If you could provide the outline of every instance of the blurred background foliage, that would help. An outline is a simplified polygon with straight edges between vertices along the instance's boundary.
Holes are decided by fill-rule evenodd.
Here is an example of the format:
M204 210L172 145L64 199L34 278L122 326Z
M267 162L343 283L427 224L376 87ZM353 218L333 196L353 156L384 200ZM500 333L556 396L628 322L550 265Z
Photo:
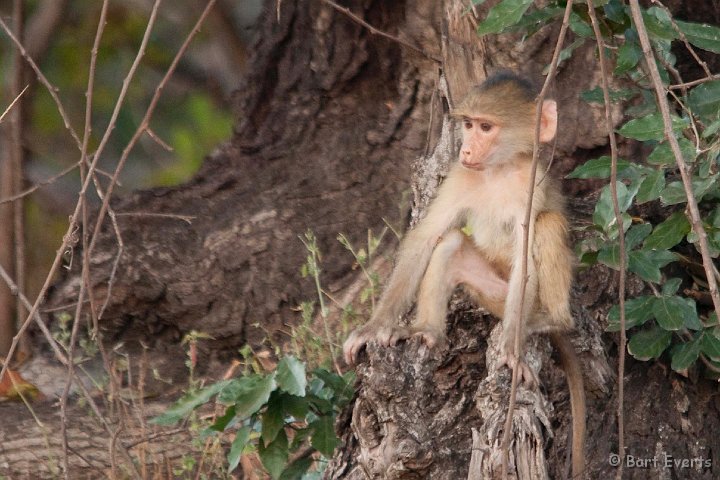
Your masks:
M232 130L231 95L244 71L252 44L253 30L264 0L219 0L204 27L195 39L164 92L151 122L151 128L160 142L145 135L133 151L122 173L117 196L132 189L177 185L190 179L214 147L230 137ZM82 134L90 56L102 5L102 1L44 0L26 0L24 4L25 37L22 43L41 42L35 58L45 75L56 87L75 129ZM141 66L133 81L109 143L99 163L101 170L112 172L122 151L142 119L156 86L206 4L196 0L174 0L163 2ZM152 0L111 1L96 67L90 151L94 150L105 131L123 81L140 45L153 4ZM30 87L24 96L23 146L25 151L24 182L26 187L46 180L79 160L79 151L64 125L50 94L36 82L33 74L25 73ZM75 205L80 184L78 169L25 198L28 291L32 297L37 291L67 225L67 219ZM11 101L14 47L6 34L0 32L0 99L3 110ZM1 1L0 14L8 25L13 25L13 1ZM38 36L32 29L38 25L51 25ZM99 201L93 192L90 202ZM54 14L54 19L42 18Z

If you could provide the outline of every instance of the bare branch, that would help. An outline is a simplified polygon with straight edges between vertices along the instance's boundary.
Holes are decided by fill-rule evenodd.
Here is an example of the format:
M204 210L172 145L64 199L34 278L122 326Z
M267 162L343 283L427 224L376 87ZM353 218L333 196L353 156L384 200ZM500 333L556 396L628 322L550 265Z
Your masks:
M610 187L614 213L618 230L618 235L620 255L619 266L619 282L618 291L620 314L620 344L618 356L618 403L617 410L618 432L618 453L622 458L625 449L624 444L624 380L626 345L626 319L625 314L626 252L623 220L619 205L617 187L617 173L618 149L614 130L615 126L612 113L609 90L608 73L606 64L604 43L602 35L594 8L593 0L587 0L588 10L596 40L598 48L598 56L601 73L602 87L605 110L605 118L611 150L611 168ZM622 478L623 465L620 461L617 472L617 478Z
M698 242L705 272L716 315L720 318L720 296L716 279L713 270L713 264L708 245L707 234L702 224L697 201L692 188L692 180L689 174L689 169L683 158L677 139L673 131L667 95L657 68L648 35L642 16L638 0L630 0L630 6L632 15L638 34L647 66L657 98L657 102L663 119L665 136L669 143L679 169L688 201L688 208L692 227L698 238Z
M355 14L347 8L339 5L331 0L320 0L324 3L330 6L334 9L342 13L358 24L368 29L370 33L378 35L391 40L415 51L437 63L441 63L441 60L426 52L421 48L406 41L382 31L371 25Z
M694 86L711 81L720 80L720 74L714 74L703 78L692 81L687 82L680 84L672 85L668 88L671 90L682 89Z
M29 86L30 85L26 85L24 88L13 100L3 112L0 116L0 123L3 121L4 117L8 114L21 98L24 93L28 90Z
M194 37L206 19L216 0L209 0L205 8L191 31L188 35L175 56L165 75L156 88L155 92L147 109L145 115L137 129L123 151L108 188L97 218L90 245L87 254L91 254L99 238L99 233L106 214L109 207L109 203L115 185L130 153L140 138L149 127L150 120L153 114L165 86L177 67L181 58L184 54Z
M89 282L84 281L89 265L89 259L86 253L87 241L87 206L84 195L82 192L77 202L82 205L82 234L83 248L82 277L75 314L68 349L67 377L60 401L62 452L65 478L69 479L69 445L67 433L67 408L68 398L73 381L75 364L75 349L80 322L80 316L82 309L85 290L89 286ZM102 5L94 42L91 52L90 65L86 95L85 122L81 150L80 171L82 184L86 179L85 165L87 158L87 152L91 130L92 102L98 49L105 27L109 0L104 0ZM92 299L92 293L88 296Z
M80 148L81 142L71 123L62 103L57 95L58 88L51 84L28 53L22 44L3 20L0 15L0 28L6 33L20 53L34 71L38 79L47 89L54 101L60 114L66 128L68 130L78 146Z
M196 216L187 215L171 214L151 212L121 212L116 214L117 217L129 216L130 217L151 217L162 218L175 219L180 220L185 222L189 225L191 225L193 220L197 218Z
M14 194L21 191L23 186L23 172L25 161L25 154L23 146L24 108L24 103L21 97L27 86L23 88L25 73L24 63L20 54L15 52L13 60L13 75L11 88L12 96L20 99L18 106L13 112L11 126L11 136L12 140L10 148L12 183L11 193ZM24 287L26 283L26 274L25 226L24 203L22 199L13 203L13 239L15 271L15 279L19 286ZM14 31L18 38L23 38L25 26L24 4L22 0L13 0ZM21 302L17 301L15 311L15 325L22 323L24 312Z
M39 183L38 183L27 189L14 195L0 199L0 205L7 203L12 202L16 200L27 196L31 194L42 187L54 183L58 179L66 175L77 168L81 164L78 162L71 165L57 174Z
M539 157L540 142L539 142L542 106L546 93L556 74L560 52L566 36L573 4L573 0L568 0L566 6L561 27L550 64L549 70L541 91L536 100L535 125L533 153L528 190L528 201L523 226L522 257L521 271L520 275L521 281L520 308L518 314L520 318L516 319L517 325L514 341L514 348L516 355L521 356L521 343L523 324L522 319L528 275L529 234L533 200ZM508 479L509 449L510 441L512 434L512 423L516 400L519 377L519 368L513 368L509 405L503 434L502 445L503 460L502 465L502 479Z
M656 5L667 13L672 27L678 35L688 51L702 69L707 77L710 77L712 74L706 62L703 61L697 54L694 48L690 44L685 34L679 27L677 23L674 19L669 9L662 3L658 0L652 0L652 3Z

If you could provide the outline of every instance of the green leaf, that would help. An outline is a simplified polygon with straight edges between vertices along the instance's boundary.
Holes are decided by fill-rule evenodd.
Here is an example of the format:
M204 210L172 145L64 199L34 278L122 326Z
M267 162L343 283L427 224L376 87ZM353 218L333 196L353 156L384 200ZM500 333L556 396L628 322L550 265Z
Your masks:
M605 229L611 224L616 223L616 219L612 192L608 184L602 189L593 217L593 222L597 225ZM627 204L628 190L624 183L618 181L616 184L617 202L621 213L623 210L623 205Z
M261 407L267 403L271 393L277 388L275 377L275 373L268 375L254 375L232 380L232 383L225 388L221 393L217 399L222 403L229 404L234 404L236 409L236 414L239 419L244 419L256 413Z
M261 440L258 445L258 451L262 464L273 479L278 479L283 471L287 462L289 454L288 443L288 439L283 429L273 442L267 445Z
M676 181L667 185L663 191L660 197L662 204L666 206L681 203L687 202L687 197L682 182Z
M214 431L223 432L231 423L235 418L235 413L236 413L234 405L227 408L224 415L216 419L216 420L209 428Z
M665 174L664 170L655 170L646 176L642 181L636 197L636 203L639 204L645 203L659 198L665 186Z
M334 428L335 416L333 415L327 415L319 418L309 426L313 428L313 434L311 440L311 445L321 453L329 459L332 455L339 442L335 434Z
M704 179L697 179L692 181L693 189L694 194L697 202L701 201L705 194L707 194L713 186L716 186L717 180L719 175L716 174Z
M643 20L651 39L658 41L671 41L677 38L678 36L672 25L671 20L666 11L657 7L652 7L642 13Z
M581 18L576 12L572 12L570 16L569 22L569 26L572 31L577 35L581 37L593 37L594 33L592 27Z
M689 232L691 228L688 220L684 212L679 211L674 213L664 221L655 227L652 233L645 241L644 248L666 250L671 248L678 244Z
M304 480L304 476L313 463L313 457L301 457L290 464L282 473L279 480Z
M482 36L491 33L501 33L507 28L519 22L529 7L533 4L533 0L504 0L490 10L486 19L478 25L477 30L478 35Z
M671 332L655 327L650 329L641 331L632 336L628 344L628 350L631 355L638 360L645 361L654 358L658 358L670 344L672 336Z
M306 397L312 407L313 412L322 415L330 414L334 411L335 407L334 403L329 398L333 396L330 389L326 389L322 391L321 390L320 395L312 394L308 394Z
M607 3L604 7L604 12L607 19L618 24L622 24L627 23L629 19L626 13L626 8L622 0L612 0Z
M680 345L679 345L673 349L672 354L671 367L673 370L678 372L686 370L698 359L701 348L700 338L699 336L688 342Z
M588 103L595 103L604 104L604 95L601 87L596 87L590 90L584 91L581 94L581 98ZM625 88L624 89L612 90L609 91L610 101L614 103L620 101L629 100L638 94L636 90Z
M702 133L702 138L708 138L712 136L717 133L720 129L720 118L711 123Z
M596 252L589 251L581 254L580 253L579 264L580 267L588 267L596 264L597 262L598 253Z
M666 296L670 296L676 294L682 282L681 278L671 278L666 281L662 288L662 294Z
M699 115L706 119L713 119L717 118L720 111L720 80L715 80L697 86L690 91L688 98L688 106L695 115Z
M230 384L232 380L226 380L214 384L192 393L187 394L180 399L173 405L166 410L163 414L151 420L151 422L160 425L171 425L176 423L184 418L192 411L199 406L208 402L212 397L220 392Z
M341 407L350 402L354 396L355 392L354 386L356 379L356 375L354 371L350 370L341 376L333 372L323 369L317 369L313 371L314 375L323 380L324 384L331 389L335 405Z
M293 356L285 356L279 363L276 370L277 374L276 379L280 388L289 393L301 397L305 395L305 390L307 383L305 365Z
M619 47L617 55L616 66L614 74L617 76L624 74L637 65L637 64L643 56L642 51L638 45L634 42L627 41Z
M325 369L319 368L312 371L315 376L323 381L325 385L331 388L333 392L341 391L348 387L343 377Z
M650 154L647 159L647 163L655 165L676 165L676 159L668 142L663 142L656 147ZM686 163L691 163L695 161L697 154L694 144L684 137L678 140L682 156Z
M660 269L677 258L674 253L667 251L660 251L641 250L629 252L628 265L628 269L632 272L637 274L644 280L656 283L659 283L661 279Z
M659 325L664 329L670 331L678 330L684 327L687 323L694 324L698 317L694 301L674 295L672 296L662 296L654 300L653 305L653 313Z
M574 51L575 50L584 44L586 39L582 37L580 37L577 39L567 47L561 50L558 56L558 66L563 64L567 60L571 57ZM549 64L543 69L542 74L547 75L551 66Z
M558 7L546 7L526 14L516 23L512 26L507 28L506 31L519 31L523 33L527 36L531 36L551 20L562 15L565 9Z
M245 426L237 431L229 452L227 456L228 466L228 471L232 472L238 465L243 451L248 442L251 430L250 426Z
M628 230L626 234L625 246L627 251L629 251L633 249L637 246L641 244L644 239L649 235L652 230L652 225L648 223L641 223L643 224L632 225Z
M663 205L670 205L687 202L687 197L682 182L676 181L667 185L660 198ZM699 203L702 198L716 183L719 174L716 174L704 179L697 178L692 181L693 188L693 192L696 198Z
M704 327L703 323L701 322L697 312L696 304L694 299L682 297L682 300L687 304L686 309L687 313L685 317L685 327L686 329L698 331L703 329Z
M648 319L652 318L652 306L655 297L651 296L641 296L629 300L625 302L626 330L644 324ZM620 310L619 305L613 305L609 311L608 316L608 324L607 331L620 331Z
M297 428L294 433L289 449L291 451L295 451L308 440L312 433L312 429L308 427L302 428Z
M281 397L283 407L283 411L297 419L304 419L308 413L309 409L309 405L306 398L283 393Z
M598 251L597 261L611 268L618 270L620 267L620 251L618 243L614 243L603 247Z
M694 23L677 20L676 23L679 28L684 34L689 42L698 47L715 53L720 53L720 30L717 26L705 24Z
M581 179L598 178L600 179L609 178L611 173L611 157L607 156L603 156L596 159L592 159L577 167L566 177L570 179L575 178ZM618 174L629 168L631 168L633 164L625 160L619 159L617 165Z
M271 394L268 403L267 408L262 416L262 420L261 435L264 442L268 444L274 440L278 434L285 426L283 406L281 396L277 390Z
M720 339L708 332L704 332L702 336L701 345L701 351L713 361L720 361Z
M623 125L617 132L624 137L641 141L656 140L662 140L664 137L664 126L663 119L660 113L656 112L647 116L631 120ZM673 115L671 118L673 131L680 131L687 126L687 122L681 118Z

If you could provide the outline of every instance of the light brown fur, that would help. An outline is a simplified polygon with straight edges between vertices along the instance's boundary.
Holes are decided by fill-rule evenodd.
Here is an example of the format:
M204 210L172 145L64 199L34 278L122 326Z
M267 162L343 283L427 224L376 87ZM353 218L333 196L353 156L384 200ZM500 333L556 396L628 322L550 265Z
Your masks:
M503 321L501 363L520 369L518 373L529 385L535 383L534 375L521 359L526 336L534 332L557 332L550 337L561 356L568 379L573 417L573 477L579 477L584 469L585 408L582 372L572 346L562 332L574 327L569 305L569 294L572 275L572 253L568 246L568 228L560 190L550 177L537 181L534 189L528 236L530 246L527 261L527 276L522 279L524 222L528 203L534 129L534 97L524 80L508 75L487 82L473 90L454 113L463 119L463 142L459 161L451 169L424 217L403 239L395 267L371 320L351 334L344 346L346 362L353 363L359 350L369 341L374 340L385 346L416 334L429 346L444 343L447 303L455 287L461 284L474 300ZM557 109L554 101L545 101L541 107L540 140L546 142L554 138L557 125ZM417 320L410 326L400 326L399 319L410 307L417 293ZM515 351L515 335L519 328L521 351ZM471 229L470 237L459 231L465 224Z

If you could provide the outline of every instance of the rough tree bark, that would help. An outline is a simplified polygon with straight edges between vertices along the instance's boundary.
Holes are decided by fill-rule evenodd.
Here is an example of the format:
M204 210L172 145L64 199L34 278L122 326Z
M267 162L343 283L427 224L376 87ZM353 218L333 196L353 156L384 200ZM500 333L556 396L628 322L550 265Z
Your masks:
M369 23L422 49L427 56L371 33L320 0L287 0L267 6L247 77L242 80L235 100L236 126L233 138L210 156L194 180L183 186L140 192L114 202L117 213L167 213L193 216L191 225L176 219L135 215L119 217L125 247L102 322L105 341L132 348L142 342L160 359L180 355L178 340L191 329L207 331L215 340L204 344L206 358L224 358L245 342L257 345L269 335L282 340L282 326L297 320L292 307L313 296L311 285L302 283L297 272L306 254L297 237L310 227L319 236L326 284L337 292L354 282L347 255L334 237L342 231L353 240L365 237L367 228L380 229L383 216L394 216L413 170L414 220L420 216L455 155L454 131L444 114L463 89L496 67L517 67L537 76L550 58L558 26L547 28L526 40L507 35L479 40L471 34L472 17L460 0L398 2L348 1L343 4ZM453 301L449 322L449 350L429 351L413 340L388 350L369 347L366 361L360 366L358 399L337 425L344 442L326 472L327 478L459 479L468 477L473 436L491 451L500 439L495 418L504 414L510 375L493 367L493 320L458 298ZM626 471L626 478L714 478L720 468L716 387L701 380L681 378L662 365L630 362L627 375L627 442L632 454L645 459L666 452L677 458L712 458L712 470L653 467ZM579 330L573 337L586 373L589 405L587 458L590 478L610 478L615 470L607 461L617 442L612 367L617 350L612 336L603 334L605 311L616 299L615 272L596 267L579 275L572 296ZM537 337L529 348L532 366L540 371L541 389L536 392L521 391L516 415L513 460L524 478L566 478L568 470L569 403L565 381L544 338ZM553 94L560 104L561 125L552 172L560 176L607 149L601 111L581 102L578 93L599 84L592 44L578 48L559 73ZM92 259L94 294L103 302L117 245L109 228ZM578 223L591 214L588 202L579 201L598 186L590 182L566 184L573 216ZM79 280L76 268L57 284L49 303L61 306L74 298ZM0 432L0 442L14 439L13 432ZM643 284L630 282L631 293L638 293Z

